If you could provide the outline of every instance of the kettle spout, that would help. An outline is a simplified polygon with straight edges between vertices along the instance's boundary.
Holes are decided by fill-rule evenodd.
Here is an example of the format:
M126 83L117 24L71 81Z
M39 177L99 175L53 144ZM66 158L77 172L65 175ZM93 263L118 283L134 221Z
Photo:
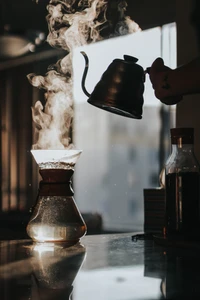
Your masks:
M84 56L85 60L85 67L82 78L82 82L81 83L82 89L86 96L90 97L90 92L89 94L85 86L85 82L89 66L89 61L88 57L84 51L81 51L81 54Z

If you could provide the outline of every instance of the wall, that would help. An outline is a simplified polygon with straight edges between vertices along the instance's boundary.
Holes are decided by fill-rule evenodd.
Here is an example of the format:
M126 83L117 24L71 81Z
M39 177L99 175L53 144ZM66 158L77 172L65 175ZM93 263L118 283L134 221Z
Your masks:
M45 32L49 31L48 30L47 23L45 17L47 14L46 6L49 1L47 0L40 0L37 5L36 0L22 0L18 1L12 0L0 0L0 33L5 29L17 33L22 34L29 30L37 30Z
M47 14L46 6L49 2L49 0L38 0L38 5L35 0L22 0L18 1L14 0L0 0L0 32L3 30L3 26L7 24L10 25L10 29L15 31L22 32L28 30L26 29L37 30L47 32L48 30L46 21L45 17ZM172 22L174 22L175 16L175 6L176 0L133 0L126 0L128 5L127 10L127 15L130 15L132 19L138 23L142 29L152 28L153 27ZM118 0L107 0L110 2L115 2Z
M177 62L179 66L195 58L198 54L197 40L194 27L190 24L190 18L191 12L193 8L193 0L176 0L176 6L177 38ZM195 153L199 161L200 161L200 108L200 95L192 95L188 96L185 96L183 101L180 102L177 106L177 127L182 127L187 126L195 128ZM184 7L184 10L179 8Z
M132 19L138 23L143 30L148 28L152 28L158 26L169 23L174 22L176 14L176 0L126 0L127 4L128 4L127 11L127 15L130 15Z

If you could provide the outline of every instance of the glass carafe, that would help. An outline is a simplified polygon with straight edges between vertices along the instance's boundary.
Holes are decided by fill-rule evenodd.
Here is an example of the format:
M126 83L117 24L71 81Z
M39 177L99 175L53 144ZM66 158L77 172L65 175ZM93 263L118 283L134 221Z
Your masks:
M77 160L80 155L81 151L75 150L33 150L32 153L39 166L39 171L42 178L40 182L36 204L33 210L32 216L27 226L27 233L34 241L41 242L66 242L70 244L76 243L86 232L86 225L75 202L73 195L74 195L71 185L71 178L74 172L74 167Z

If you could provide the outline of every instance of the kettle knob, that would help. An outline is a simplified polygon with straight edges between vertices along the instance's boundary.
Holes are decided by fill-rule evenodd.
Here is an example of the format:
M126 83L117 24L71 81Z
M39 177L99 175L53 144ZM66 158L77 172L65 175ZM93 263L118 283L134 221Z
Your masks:
M137 58L127 55L125 55L123 56L125 61L130 62L136 63L138 60Z

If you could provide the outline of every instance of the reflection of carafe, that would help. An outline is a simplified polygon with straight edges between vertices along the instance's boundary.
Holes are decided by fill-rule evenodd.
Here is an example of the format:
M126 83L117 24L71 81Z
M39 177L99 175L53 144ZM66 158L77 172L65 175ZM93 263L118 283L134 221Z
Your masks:
M39 171L42 177L42 181L40 182L36 206L34 207L33 214L29 223L28 222L27 231L28 235L35 241L41 242L50 241L59 241L71 243L77 242L86 232L86 225L74 201L73 195L73 191L71 187L71 178L73 174L75 164L81 152L77 150L52 150L34 150L32 152L35 159L39 165Z
M44 243L40 244L34 244L31 253L33 257L32 264L33 270L32 279L31 300L47 300L60 299L66 300L70 299L70 295L72 294L74 280L84 260L86 254L86 250L84 246L79 243L73 246L65 247L65 244L53 243Z

